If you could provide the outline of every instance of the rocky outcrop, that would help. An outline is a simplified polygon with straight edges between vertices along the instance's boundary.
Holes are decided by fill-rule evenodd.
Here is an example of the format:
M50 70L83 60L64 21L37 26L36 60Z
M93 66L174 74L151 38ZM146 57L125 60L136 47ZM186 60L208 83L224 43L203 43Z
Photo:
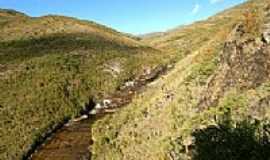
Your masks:
M269 44L270 42L270 4L269 6L265 8L265 18L266 16L265 21L265 23L263 27L263 32L262 37L263 35L262 39L263 38L262 40L266 43Z
M232 32L224 46L223 50L220 57L220 64L219 68L214 75L210 78L205 90L204 95L200 99L199 105L199 109L202 110L208 108L212 106L216 106L219 100L224 94L227 91L231 88L237 88L240 90L254 88L269 80L270 80L270 46L268 45L270 41L270 26L267 22L263 27L262 37L256 38L250 38L250 36L246 36L245 27L241 24L236 26Z
M145 69L144 73L133 80L128 80L128 81L124 83L124 85L119 87L117 91L113 94L105 97L106 98L96 104L94 108L89 112L89 114L94 115L102 113L111 113L115 112L118 108L127 104L130 103L135 94L141 91L144 87L145 86L150 83L157 79L158 77L166 73L168 70L173 68L173 66L171 65L162 65L152 69Z
M269 110L270 104L270 95L267 96L261 99L257 102L256 102L249 107L250 109L249 113L251 113L252 117L255 117L257 119L261 119L259 118L264 117L265 113L267 113L268 108Z

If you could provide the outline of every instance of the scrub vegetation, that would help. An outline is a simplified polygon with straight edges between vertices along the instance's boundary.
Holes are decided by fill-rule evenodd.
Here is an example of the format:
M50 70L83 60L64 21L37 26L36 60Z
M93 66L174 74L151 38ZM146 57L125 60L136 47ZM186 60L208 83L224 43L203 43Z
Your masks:
M142 41L162 50L167 51L179 59L173 70L149 86L145 92L137 96L127 107L112 115L107 116L96 122L92 129L94 143L91 149L94 159L101 160L108 159L151 160L164 159L168 160L199 159L215 160L220 159L264 159L264 156L269 157L269 108L269 91L267 87L270 79L268 70L269 64L269 54L268 45L261 41L264 26L270 11L266 9L269 3L263 0L252 0L222 12L204 21L197 22L191 25L181 27L155 36L146 36ZM264 76L259 79L259 74ZM261 61L259 57L264 57Z
M5 11L0 11L5 19L4 27L0 29L1 36L0 47L0 144L0 159L7 160L21 159L25 154L42 141L45 136L54 129L68 120L79 116L85 108L92 100L97 101L106 95L113 92L128 79L143 74L144 70L148 69L152 69L157 66L170 62L164 53L156 49L146 46L115 31L91 22L87 22L65 17L51 16L36 18L32 18L14 11ZM76 26L84 28L79 30ZM62 22L66 24L61 26ZM59 30L52 30L55 28Z
M7 160L21 159L38 144L42 141L45 135L68 120L80 115L83 110L87 109L88 104L99 100L116 91L119 86L161 65L173 66L169 72L147 85L143 91L136 95L128 105L97 120L92 126L91 134L93 143L90 147L92 159L101 160L211 160L235 159L259 160L269 156L270 149L269 136L270 127L269 123L270 85L270 46L269 27L270 19L269 4L268 0L251 0L226 10L208 19L174 29L167 32L138 37L122 33L95 23L62 16L49 16L34 18L12 10L0 10L0 153L0 159Z

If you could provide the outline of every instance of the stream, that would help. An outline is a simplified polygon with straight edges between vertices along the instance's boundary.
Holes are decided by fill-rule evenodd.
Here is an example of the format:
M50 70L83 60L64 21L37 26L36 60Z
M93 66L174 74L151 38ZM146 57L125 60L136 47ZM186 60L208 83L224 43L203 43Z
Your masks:
M91 135L91 126L96 120L101 118L107 114L111 114L115 112L120 108L126 105L131 102L132 98L143 90L147 84L152 82L172 68L168 66L160 66L134 79L133 81L128 81L113 94L105 98L101 102L96 104L95 108L89 112L89 114L82 115L80 118L70 121L46 139L44 143L36 149L34 153L30 155L27 159L30 160L87 160L91 159L91 152L89 148L92 143L93 143Z

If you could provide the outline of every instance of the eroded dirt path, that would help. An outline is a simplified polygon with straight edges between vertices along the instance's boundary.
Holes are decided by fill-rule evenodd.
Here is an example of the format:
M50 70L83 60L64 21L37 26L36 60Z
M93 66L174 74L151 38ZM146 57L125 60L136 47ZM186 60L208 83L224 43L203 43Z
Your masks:
M91 125L98 119L104 116L104 115L113 113L113 112L131 102L132 98L144 88L148 83L152 82L162 75L166 73L171 67L165 66L161 66L139 77L132 81L127 82L121 87L113 94L105 98L102 103L95 105L99 107L92 110L91 115L83 115L89 117L86 119L82 118L77 121L73 121L68 123L63 127L57 131L50 137L45 141L43 145L38 148L28 159L31 160L87 160L91 159L91 155L89 147L92 142L91 129ZM104 105L104 102L109 103Z

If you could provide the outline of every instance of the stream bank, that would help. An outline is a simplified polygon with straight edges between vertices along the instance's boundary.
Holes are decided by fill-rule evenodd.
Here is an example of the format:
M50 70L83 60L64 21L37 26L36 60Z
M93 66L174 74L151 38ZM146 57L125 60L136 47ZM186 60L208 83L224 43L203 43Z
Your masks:
M172 64L165 66L159 66L152 70L147 72L131 81L127 81L123 86L119 87L117 91L113 94L106 97L99 103L97 103L93 109L88 113L83 115L77 119L70 121L63 126L46 139L44 143L39 146L32 155L26 159L33 160L87 160L91 159L91 154L89 148L92 142L91 137L91 125L97 120L101 118L107 114L111 114L119 109L124 106L131 102L132 98L137 94L141 92L146 85L152 82L158 78L162 75L166 74L169 70L173 68Z

